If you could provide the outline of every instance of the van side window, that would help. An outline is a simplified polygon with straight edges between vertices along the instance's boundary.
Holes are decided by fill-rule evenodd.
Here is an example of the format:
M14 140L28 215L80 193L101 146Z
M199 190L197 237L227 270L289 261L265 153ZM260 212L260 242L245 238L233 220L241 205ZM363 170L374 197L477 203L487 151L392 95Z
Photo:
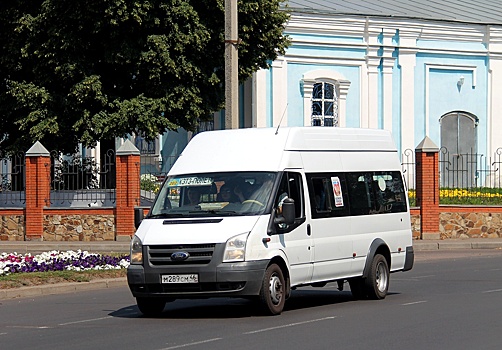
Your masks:
M315 200L315 209L317 213L326 212L330 212L333 207L334 207L333 202L333 197L330 190L330 184L327 178L313 178L312 181L314 198Z
M367 215L374 211L375 207L372 192L372 184L371 175L368 173L348 173L347 176L347 182L349 190L350 204L350 209L351 215Z
M375 197L376 211L379 213L386 212L384 213L406 212L406 195L402 178L400 172L396 171L394 172L377 172L373 173L373 192Z
M329 174L322 173L324 174L309 174L307 178L309 189L312 212L312 217L316 218L345 216L349 214L348 207L348 197L344 174L341 173Z
M404 186L400 171L385 171L383 172L347 173L347 181L349 189L351 215L363 215L385 213L406 212L406 202Z
M301 176L299 173L285 172L281 180L274 203L274 207L280 211L285 198L292 198L295 202L295 218L304 218L304 206Z
M313 219L318 218L365 215L385 213L407 212L406 195L400 171L382 171L380 172L363 172L307 174L307 180Z

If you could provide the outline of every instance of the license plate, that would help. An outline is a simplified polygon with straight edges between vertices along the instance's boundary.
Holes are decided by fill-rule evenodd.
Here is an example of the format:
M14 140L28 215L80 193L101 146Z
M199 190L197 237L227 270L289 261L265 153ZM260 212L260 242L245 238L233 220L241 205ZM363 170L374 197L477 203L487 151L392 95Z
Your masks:
M182 283L198 283L198 274L177 274L175 275L162 275L162 282L163 284Z

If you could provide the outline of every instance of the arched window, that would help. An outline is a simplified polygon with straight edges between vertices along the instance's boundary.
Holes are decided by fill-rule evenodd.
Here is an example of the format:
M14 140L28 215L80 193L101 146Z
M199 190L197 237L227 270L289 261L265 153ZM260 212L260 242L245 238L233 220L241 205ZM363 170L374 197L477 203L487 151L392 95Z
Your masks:
M345 77L336 71L322 69L310 71L305 73L301 82L301 88L303 93L304 111L304 125L321 126L337 126L344 127L346 115L346 103L347 95L350 85L350 81L346 80Z
M312 112L311 119L312 121L311 126L332 126L339 127L338 104L338 95L335 85L327 82L319 82L314 84L312 94Z

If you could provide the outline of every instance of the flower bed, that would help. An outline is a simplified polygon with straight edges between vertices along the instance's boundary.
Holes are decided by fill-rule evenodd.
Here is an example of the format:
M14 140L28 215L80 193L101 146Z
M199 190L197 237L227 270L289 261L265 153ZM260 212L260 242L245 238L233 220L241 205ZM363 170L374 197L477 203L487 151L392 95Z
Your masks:
M33 256L30 254L23 255L16 253L0 253L0 276L16 273L42 272L53 271L75 271L124 269L129 266L129 255L117 257L91 253L79 250L77 251L67 251L63 252L57 251L51 251Z
M450 189L444 188L440 188L439 196L440 204L461 205L502 205L502 188L488 188L484 187L482 188L476 188L464 189L454 188ZM410 206L416 206L416 193L415 189L410 189L408 192Z

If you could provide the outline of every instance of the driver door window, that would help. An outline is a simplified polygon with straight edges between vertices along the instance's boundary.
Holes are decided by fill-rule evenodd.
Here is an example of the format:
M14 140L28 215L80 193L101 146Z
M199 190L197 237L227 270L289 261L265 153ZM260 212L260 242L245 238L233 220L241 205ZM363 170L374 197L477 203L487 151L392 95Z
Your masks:
M299 173L285 172L281 180L274 203L274 207L278 213L282 212L282 204L285 198L292 198L295 202L295 219L299 219L304 217L304 206L301 176Z

